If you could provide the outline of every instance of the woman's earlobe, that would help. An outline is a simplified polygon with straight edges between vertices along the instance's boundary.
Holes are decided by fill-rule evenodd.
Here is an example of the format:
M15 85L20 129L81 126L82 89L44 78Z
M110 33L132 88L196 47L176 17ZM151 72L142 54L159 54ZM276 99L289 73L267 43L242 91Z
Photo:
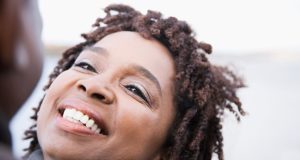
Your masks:
M153 160L161 160L161 153L160 153L156 155Z
M162 158L164 153L163 152L165 151L160 151L160 152L156 154L156 156L152 159L155 160L163 160L163 158Z

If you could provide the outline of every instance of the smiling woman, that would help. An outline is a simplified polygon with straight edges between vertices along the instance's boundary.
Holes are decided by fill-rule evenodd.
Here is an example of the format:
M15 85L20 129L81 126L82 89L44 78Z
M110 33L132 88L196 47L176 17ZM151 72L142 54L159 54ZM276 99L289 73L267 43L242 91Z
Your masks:
M200 43L195 40L189 26L184 22L172 17L166 19L162 18L160 13L150 11L145 15L126 5L111 5L105 8L106 17L98 19L94 25L96 27L94 31L83 35L86 41L66 51L51 75L49 84L45 88L45 95L32 118L38 122L26 132L27 139L32 139L28 152L29 159L93 159L110 160L125 159L132 160L167 159L191 159L210 160L213 153L217 154L220 160L223 160L221 121L224 109L228 109L238 117L244 113L235 90L243 86L242 81L224 67L220 67L210 64L205 55L211 52L211 46L205 43ZM117 11L116 15L111 15L111 11ZM237 105L237 109L233 109L233 105Z

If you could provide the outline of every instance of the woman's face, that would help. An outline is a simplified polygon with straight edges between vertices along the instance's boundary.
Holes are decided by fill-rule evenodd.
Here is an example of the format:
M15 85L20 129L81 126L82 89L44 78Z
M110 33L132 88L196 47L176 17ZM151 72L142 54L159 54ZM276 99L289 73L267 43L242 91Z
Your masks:
M47 91L38 115L37 129L39 142L43 151L44 157L48 159L94 159L109 160L128 159L133 160L154 159L158 157L162 147L175 116L175 110L173 102L173 86L175 72L174 69L174 64L169 52L165 47L155 40L147 40L141 37L138 33L121 31L107 36L92 46L85 49L79 56L72 67L59 75L55 80Z

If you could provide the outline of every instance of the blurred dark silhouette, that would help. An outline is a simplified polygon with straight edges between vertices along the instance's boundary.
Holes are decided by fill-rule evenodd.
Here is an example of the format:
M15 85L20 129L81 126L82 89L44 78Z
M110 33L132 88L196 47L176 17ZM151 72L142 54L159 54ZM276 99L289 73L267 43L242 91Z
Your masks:
M0 0L0 134L0 157L8 156L6 150L10 150L12 146L11 138L9 130L9 122L13 116L30 95L38 81L42 73L43 59L41 37L41 30L42 26L37 4L37 0Z

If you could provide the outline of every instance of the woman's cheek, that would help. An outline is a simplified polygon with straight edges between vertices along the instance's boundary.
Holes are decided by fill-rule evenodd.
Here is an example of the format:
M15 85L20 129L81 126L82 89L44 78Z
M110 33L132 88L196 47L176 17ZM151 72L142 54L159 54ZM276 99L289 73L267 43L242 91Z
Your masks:
M129 107L125 107L125 106L121 109L120 107L120 110L116 119L117 120L116 127L121 136L121 138L125 138L123 139L129 138L133 140L136 139L137 143L141 143L138 141L147 141L147 139L152 139L152 138L155 133L156 126L158 126L157 115L155 112L153 112L148 108L144 105L129 104L126 106L131 106Z

